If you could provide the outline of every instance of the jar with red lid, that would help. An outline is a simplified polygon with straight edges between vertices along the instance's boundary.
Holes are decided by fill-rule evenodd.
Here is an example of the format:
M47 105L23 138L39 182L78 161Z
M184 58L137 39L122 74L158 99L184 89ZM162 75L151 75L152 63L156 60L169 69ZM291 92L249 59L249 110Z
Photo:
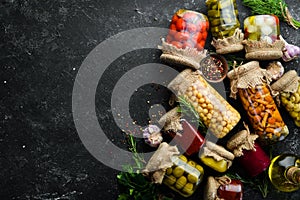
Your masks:
M246 130L243 130L239 132L230 138L227 143L227 148L231 150L241 165L249 175L253 177L258 175L265 171L269 166L270 164L270 159L269 157L255 140L259 137L255 134L250 134L250 132L248 128L249 127L245 125Z
M209 176L207 180L207 182L204 194L204 200L216 200L220 199L225 200L242 200L243 198L243 185L241 181L239 180L232 179L226 176L219 177L215 177Z
M282 50L285 46L284 41L281 41L279 37L280 35L280 26L278 17L274 15L257 15L253 16L250 16L244 19L244 27L245 39L244 43L246 52L246 59L267 60L278 59L282 57Z
M185 151L185 154L189 156L199 152L199 151L205 143L205 139L197 129L185 119L181 117L181 115L178 111L177 112L178 108L174 108L168 112L159 120L159 125L160 123L164 127L164 131L173 138L176 143Z
M202 57L206 55L206 50L204 50L209 28L209 22L206 15L195 11L180 9L173 15L171 23L169 27L169 32L164 41L164 38L160 47L163 52L160 59L181 64L191 67L195 68L199 68L199 62L201 61Z

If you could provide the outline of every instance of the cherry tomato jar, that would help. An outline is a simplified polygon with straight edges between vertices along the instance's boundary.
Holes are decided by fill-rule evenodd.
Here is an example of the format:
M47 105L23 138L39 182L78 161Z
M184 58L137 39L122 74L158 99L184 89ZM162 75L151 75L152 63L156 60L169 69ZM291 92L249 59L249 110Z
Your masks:
M185 156L181 155L178 157L172 157L173 165L172 167L167 169L163 180L163 183L171 189L175 191L181 195L185 197L188 197L192 195L195 191L203 179L204 171L202 166L193 161L188 159Z
M203 14L194 11L179 9L172 18L169 34L167 36L166 41L171 44L179 48L196 48L199 50L203 50L206 40L208 34L209 24L207 17Z
M169 62L182 64L194 68L199 68L199 63L206 54L206 50L204 50L209 28L209 22L207 16L201 13L196 12L190 10L180 9L173 15L169 29L169 33L166 37L166 40L162 39L162 46L158 46L163 52L161 59Z
M259 60L271 60L278 59L282 57L282 50L285 45L283 41L279 40L280 32L279 20L277 16L273 15L256 15L248 17L244 20L244 27L245 39L244 46L245 44L246 56L245 54L246 59Z

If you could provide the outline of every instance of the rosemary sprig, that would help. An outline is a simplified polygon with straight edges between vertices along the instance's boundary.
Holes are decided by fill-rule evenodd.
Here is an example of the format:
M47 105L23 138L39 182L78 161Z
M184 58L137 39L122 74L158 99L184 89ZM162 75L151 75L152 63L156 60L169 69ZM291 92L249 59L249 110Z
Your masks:
M252 10L252 14L273 14L277 16L280 20L284 20L285 21L290 25L297 29L300 27L300 22L293 18L290 13L288 9L288 7L284 0L242 0L244 5L248 7Z
M180 112L189 117L191 121L191 122L196 123L198 124L199 128L202 132L206 132L207 130L206 126L203 123L200 118L198 113L195 109L193 105L184 97L183 96L179 96L178 98L178 102L180 106L179 108L178 106L178 112Z
M227 173L229 174L225 174L232 179L236 179L239 180L246 185L250 186L252 188L261 192L263 198L266 198L269 192L270 184L268 177L266 172L265 171L262 175L262 177L256 177L252 179L248 178L241 177L240 175L236 173L235 174Z
M233 69L234 63L235 61L239 63L236 64L236 66L240 66L244 61L246 59L239 57L238 57L234 55L226 54L228 55L223 55L227 61L229 71L231 69Z

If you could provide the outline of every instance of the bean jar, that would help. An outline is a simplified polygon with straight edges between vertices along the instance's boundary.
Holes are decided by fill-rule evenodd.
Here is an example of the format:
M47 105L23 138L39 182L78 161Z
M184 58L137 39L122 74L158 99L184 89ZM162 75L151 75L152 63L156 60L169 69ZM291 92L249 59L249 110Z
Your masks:
M205 189L204 196L204 200L220 200L218 199L227 200L242 200L243 198L243 185L241 181L239 180L232 179L226 176L219 177L215 177L209 176L207 180L207 183Z
M193 106L195 110L199 115L200 119L208 129L208 132L213 134L218 138L222 138L230 132L233 128L240 120L240 115L219 93L201 76L201 72L197 71L193 71L190 69L186 69L179 74L169 83L168 88L174 92L178 96L182 97Z
M217 54L224 54L236 52L240 51L244 49L242 42L244 38L244 34L242 32L240 28L240 23L238 17L238 12L237 7L236 0L206 0L206 6L208 10L208 18L210 23L211 31L213 38L212 44L216 49Z
M159 121L160 125L164 126L164 131L173 138L176 143L180 146L182 150L184 150L185 154L189 156L193 154L198 153L201 147L204 145L205 141L204 137L201 134L194 126L194 125L188 122L186 118L185 120L178 111L179 108L176 107L171 110L164 115L163 115Z
M167 169L163 181L164 184L181 195L185 197L188 197L192 195L202 181L204 173L203 167L195 162L186 158L183 154L178 157L174 157L172 158L173 162L173 166Z
M282 58L282 51L285 45L283 41L279 40L280 33L279 20L277 16L273 15L257 15L248 17L244 21L244 27L245 39L244 43L246 52L246 59L269 60Z
M267 169L271 162L269 157L264 151L261 147L256 141L258 137L258 135L254 134L250 134L249 128L245 125L246 129L239 132L230 138L227 143L227 148L231 150L243 168L251 177L255 177L263 172Z
M208 33L209 26L209 22L206 15L190 10L180 9L173 15L171 23L169 28L169 32L166 39L162 39L162 46L158 46L163 52L160 58L165 61L184 65L190 67L195 68L199 68L199 63L203 57L205 57L207 51L204 49Z
M265 145L271 144L283 140L287 136L289 132L287 127L282 118L280 113L270 92L269 86L266 79L266 70L260 68L258 61L251 61L232 70L227 74L228 77L231 81L231 97L236 98L236 94L238 94L241 100L244 109L247 113L250 122L254 130L255 134L259 135L259 139L262 144Z
M295 70L291 70L287 72L281 77L281 78L271 85L272 90L274 95L275 95L280 98L280 102L285 108L289 113L289 114L293 119L296 125L296 126L300 127L300 91L299 78L297 73Z

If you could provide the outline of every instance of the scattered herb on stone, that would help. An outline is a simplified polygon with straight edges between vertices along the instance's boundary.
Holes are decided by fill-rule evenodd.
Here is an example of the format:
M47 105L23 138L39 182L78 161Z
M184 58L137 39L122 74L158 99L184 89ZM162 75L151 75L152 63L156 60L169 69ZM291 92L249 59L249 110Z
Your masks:
M201 132L206 132L207 130L206 126L203 123L200 118L198 113L195 109L193 105L189 102L188 101L185 97L181 96L178 97L178 102L180 106L178 108L178 112L180 112L186 116L190 118L190 122L195 123L197 123Z
M118 183L124 188L121 188L125 191L118 196L118 200L171 200L171 198L168 198L162 195L157 191L157 187L149 181L142 175L141 171L144 167L146 162L141 154L137 152L136 142L132 134L128 134L128 143L129 147L128 148L133 154L133 158L135 162L134 166L127 165L123 166L124 170L117 175Z
M288 5L286 4L284 0L242 0L244 5L248 7L252 10L252 14L273 14L277 16L280 20L283 20L296 29L300 28L300 22L293 18L290 13L288 9Z

